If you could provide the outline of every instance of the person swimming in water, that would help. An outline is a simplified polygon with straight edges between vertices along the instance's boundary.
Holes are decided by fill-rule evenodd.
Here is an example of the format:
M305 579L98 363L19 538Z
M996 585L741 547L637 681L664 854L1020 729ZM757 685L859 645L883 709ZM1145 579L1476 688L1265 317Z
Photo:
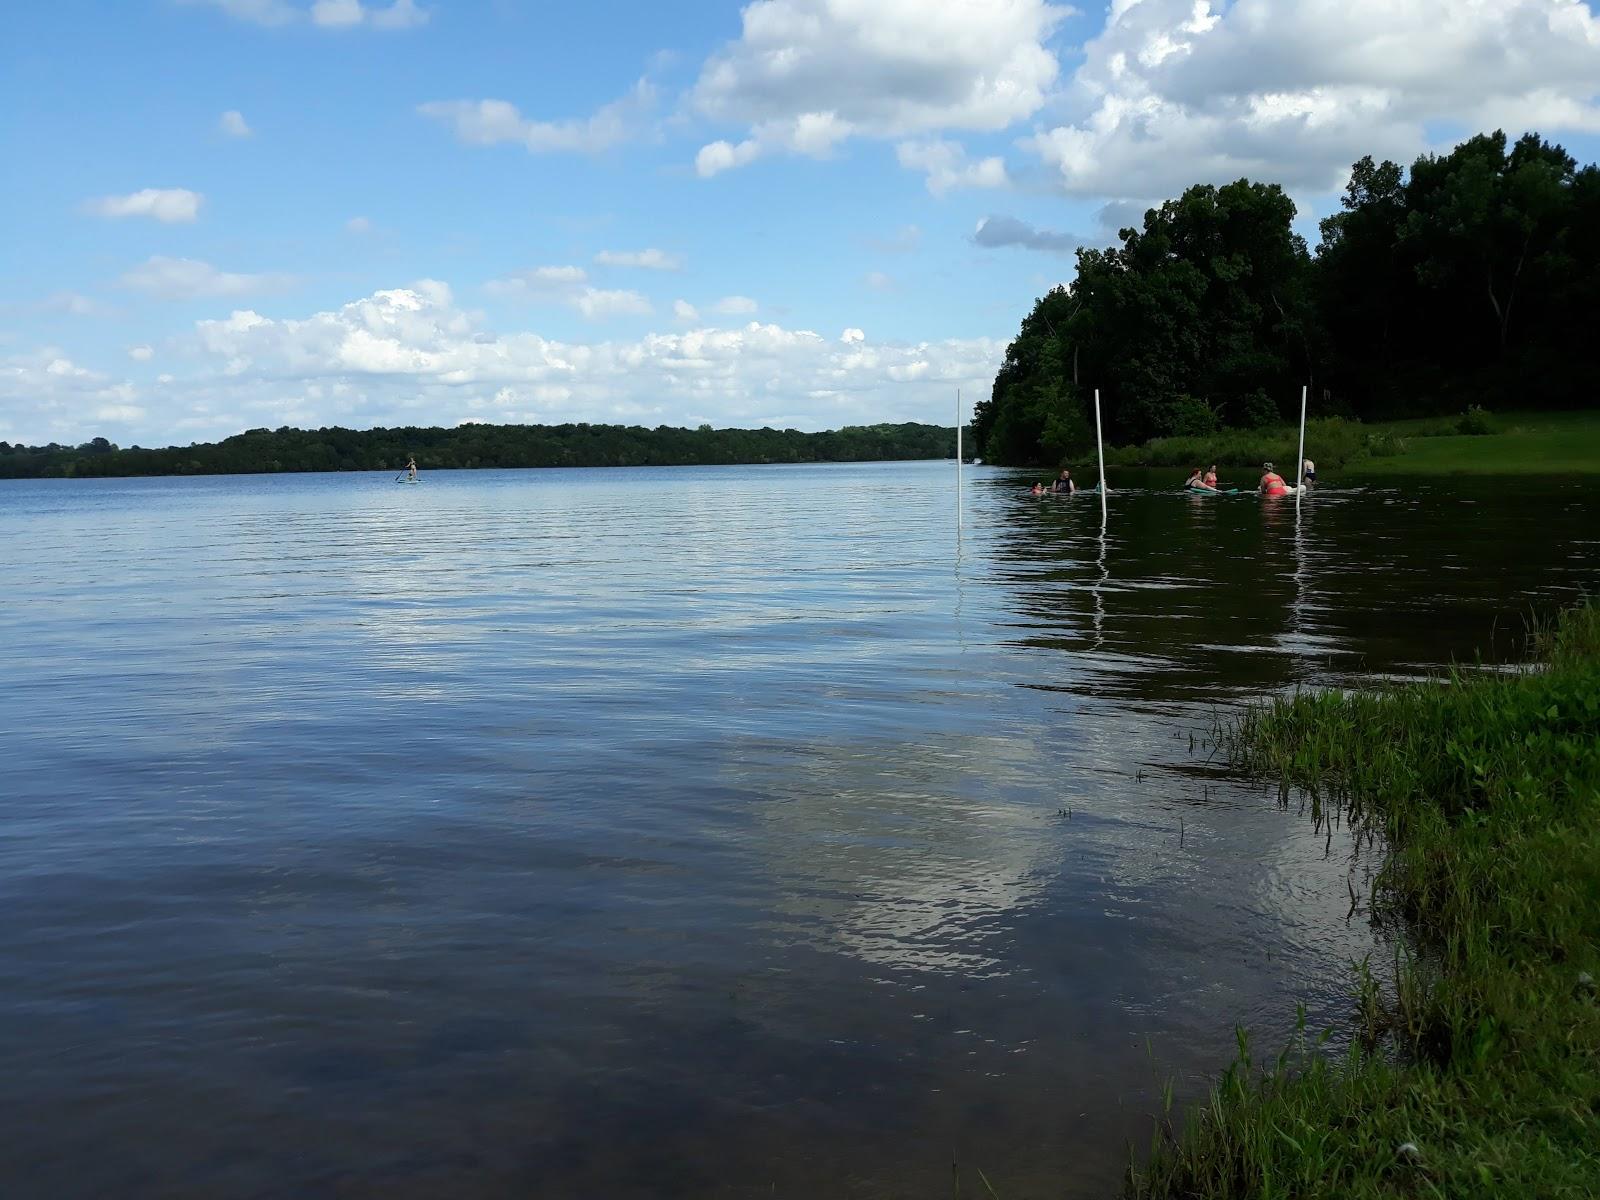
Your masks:
M1263 467L1263 474L1259 483L1259 491L1263 496L1272 497L1283 496L1289 494L1289 488L1283 478L1275 473L1272 462L1264 462Z
M1037 482L1032 486L1030 494L1035 497L1041 497L1046 494L1046 490L1043 484Z
M1068 469L1063 468L1058 478L1051 486L1050 490L1054 493L1073 494L1076 490L1076 485L1072 480Z
M1203 485L1214 490L1218 488L1218 477L1216 464L1212 464L1205 473L1202 480Z
M1184 487L1190 490L1215 490L1214 476L1212 482L1206 482L1200 467L1194 467Z
M1303 461L1302 468L1302 482L1314 484L1316 480L1316 470L1314 461L1308 458Z

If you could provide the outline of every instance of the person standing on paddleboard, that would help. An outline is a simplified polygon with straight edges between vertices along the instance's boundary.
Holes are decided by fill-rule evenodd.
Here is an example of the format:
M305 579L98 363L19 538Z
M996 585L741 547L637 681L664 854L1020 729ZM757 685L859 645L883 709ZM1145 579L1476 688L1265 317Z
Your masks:
M1263 466L1263 473L1259 485L1259 490L1263 496L1272 497L1282 496L1289 493L1288 486L1281 476L1275 473L1272 462L1265 462Z
M417 477L417 467L413 456L408 457L407 472L407 479L414 481Z

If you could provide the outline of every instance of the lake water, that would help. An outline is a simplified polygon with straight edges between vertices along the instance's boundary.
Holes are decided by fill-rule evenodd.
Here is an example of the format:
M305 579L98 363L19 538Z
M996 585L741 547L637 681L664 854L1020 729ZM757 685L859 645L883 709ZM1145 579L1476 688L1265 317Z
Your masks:
M1349 919L1350 848L1189 748L1218 710L1285 688L1420 673L1454 657L1513 655L1526 619L1599 584L1596 508L1582 486L1326 486L1303 504L1132 490L1114 492L1104 538L1097 499L1029 501L1005 472L969 471L965 527L956 541L950 463L689 469L430 473L414 488L380 474L0 483L0 1112L0 1192L7 1196L916 1197L981 1191L978 1168L1005 1197L1111 1194L1169 1074L1193 1097L1228 1060L1238 1022L1275 1050L1304 1001L1317 1025L1344 1019L1348 962L1375 946L1362 915Z

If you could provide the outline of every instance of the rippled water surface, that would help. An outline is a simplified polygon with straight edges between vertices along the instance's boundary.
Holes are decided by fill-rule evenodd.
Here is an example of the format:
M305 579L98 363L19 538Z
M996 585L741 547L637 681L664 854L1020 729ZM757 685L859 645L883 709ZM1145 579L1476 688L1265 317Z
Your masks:
M1304 504L1120 490L1102 538L1097 498L1033 502L1002 472L969 473L964 536L956 540L949 463L802 467L435 473L413 488L373 475L0 483L0 1112L0 1191L7 1196L914 1197L949 1194L953 1159L972 1195L979 1167L1003 1196L1106 1195L1117 1186L1128 1138L1143 1142L1165 1072L1192 1096L1228 1058L1237 1021L1275 1045L1303 1000L1319 1022L1342 1017L1347 962L1373 948L1373 931L1348 913L1349 848L1189 748L1218 709L1283 688L1421 673L1453 657L1514 655L1525 619L1598 584L1595 507L1580 486L1325 487Z

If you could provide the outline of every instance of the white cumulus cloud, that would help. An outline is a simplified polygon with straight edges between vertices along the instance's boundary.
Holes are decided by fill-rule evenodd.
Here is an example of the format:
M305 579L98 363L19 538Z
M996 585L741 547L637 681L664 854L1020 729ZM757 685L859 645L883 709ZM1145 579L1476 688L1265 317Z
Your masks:
M595 255L595 261L603 265L669 271L681 270L683 263L682 256L654 248L648 248L640 251L619 251L603 250Z
M373 228L371 220L365 216L355 216L346 221L345 226L346 231L358 235L363 235L371 232Z
M127 352L129 357L136 361L142 362L146 362L153 358L154 354L153 348L148 345L136 345L129 348Z
M729 169L746 164L758 156L761 150L759 143L753 137L736 144L721 140L707 144L697 152L695 163L697 173L705 179Z
M298 318L274 318L243 308L224 318L197 321L191 333L174 339L172 359L184 373L162 372L159 390L144 397L130 384L93 372L52 348L0 361L0 420L9 422L8 440L77 442L100 433L96 410L117 404L148 409L144 418L118 417L117 440L154 444L224 436L255 425L451 425L464 421L588 421L822 428L879 421L945 421L952 388L984 391L1003 357L1005 342L983 338L870 345L856 328L833 340L814 332L752 321L730 328L696 327L620 341L562 342L530 329L492 330L482 316L457 307L448 285L425 280Z
M572 298L572 305L585 317L591 319L603 319L615 316L648 315L654 311L651 302L639 292L630 290L611 290L585 287Z
M711 306L711 311L724 315L746 315L755 313L759 306L754 299L740 295L731 295L720 299Z
M487 282L483 287L486 293L499 299L565 304L592 321L614 317L648 315L655 311L648 298L635 290L598 288L588 283L588 277L583 268L573 265L553 265L539 267Z
M683 299L675 299L673 307L674 315L678 320L690 322L697 321L700 315L696 307Z
M75 316L92 316L102 314L107 310L102 303L89 296L70 290L61 290L51 294L43 301L41 307L47 310L68 313Z
M1437 120L1472 129L1600 132L1600 19L1580 0L1242 0L1225 6L1218 0L1117 0L1103 32L1084 47L1084 59L1063 96L1064 120L1041 129L1025 142L1054 173L1060 188L1075 194L1155 199L1171 195L1190 183L1253 176L1312 192L1339 188L1352 161L1366 153L1405 159L1429 147L1428 126Z
M501 299L548 300L574 297L587 281L587 274L583 268L575 265L546 265L489 281L483 285L486 293Z
M365 4L358 0L315 0L310 11L311 23L324 28L351 28L363 25L382 30L401 30L416 27L427 23L430 14L416 4L414 0L397 0L386 6Z
M148 188L124 195L110 195L87 201L83 208L91 214L108 218L148 217L164 223L184 223L196 221L204 198L201 194L187 189L161 189Z
M218 123L219 130L227 136L237 138L249 138L253 132L243 116L238 110L227 110L221 114Z
M292 276L279 273L246 274L222 271L203 261L157 255L124 273L119 281L123 286L163 299L175 300L239 296L259 292L277 290L290 286L294 281Z
M601 108L587 118L537 120L524 117L514 103L499 99L432 101L417 106L422 115L450 124L459 140L472 145L520 144L532 153L562 151L597 154L637 135L643 119L656 103L655 87L643 78L623 97Z
M26 354L0 358L0 427L6 440L27 444L41 444L49 442L76 443L97 435L100 422L134 420L139 393L132 385L78 364L59 348L46 346Z
M924 172L928 191L937 196L957 187L993 188L1007 186L1009 179L1003 160L997 155L969 162L964 148L957 143L941 139L902 142L895 148L900 166Z
M427 23L431 14L413 0L393 0L390 4L364 3L360 0L314 0L308 8L285 0L180 0L181 3L215 8L238 20L266 27L286 26L307 22L318 28L336 30L364 27L381 30L401 30L415 28Z
M213 7L238 20L269 27L290 24L304 16L304 12L285 0L180 0L181 3Z
M903 137L954 129L995 132L1031 116L1044 105L1060 69L1046 41L1069 9L1039 0L1016 0L931 4L921 0L757 0L742 9L742 36L706 61L690 96L690 106L706 119L747 128L743 140L710 142L696 156L696 170L704 177L743 164L774 148L819 157L851 136Z

